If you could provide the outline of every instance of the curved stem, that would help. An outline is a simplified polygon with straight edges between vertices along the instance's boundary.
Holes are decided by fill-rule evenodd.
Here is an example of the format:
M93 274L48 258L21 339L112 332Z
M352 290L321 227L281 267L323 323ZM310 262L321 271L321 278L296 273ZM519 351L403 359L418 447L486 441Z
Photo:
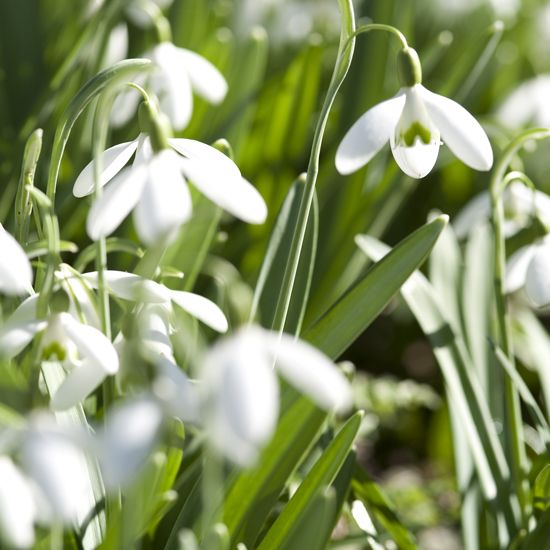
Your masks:
M401 43L403 48L408 48L408 43L404 34L396 28L390 25L375 23L370 23L361 26L349 37L348 41L360 35L374 30L378 30L390 33L397 37Z
M497 342L512 365L514 360L512 351L509 322L506 306L504 283L506 256L505 246L503 192L512 179L506 177L506 173L513 158L526 141L550 138L550 129L540 128L527 131L516 138L505 150L494 170L490 183L490 192L492 211L492 221L495 239L494 254L494 281L495 303L497 319ZM504 414L503 423L506 428L504 432L504 445L512 474L512 481L520 502L523 522L525 524L525 513L528 500L523 482L524 478L525 450L523 443L523 433L519 398L511 379L499 370L504 393Z

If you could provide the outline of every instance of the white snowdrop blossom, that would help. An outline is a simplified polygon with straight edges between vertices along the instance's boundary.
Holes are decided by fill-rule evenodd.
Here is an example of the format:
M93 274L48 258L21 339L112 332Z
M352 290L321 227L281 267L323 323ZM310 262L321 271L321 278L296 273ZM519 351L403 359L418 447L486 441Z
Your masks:
M505 236L510 237L526 226L532 216L536 214L544 224L550 226L550 196L543 192L529 188L520 181L516 181L507 186L503 194L503 199L506 218L504 225ZM465 238L472 230L491 219L491 203L489 191L483 191L468 202L456 216L453 222L453 227L458 238Z
M101 185L108 184L101 197L92 204L87 220L87 234L94 240L111 234L133 209L136 229L143 242L149 245L155 244L161 239L170 239L181 225L190 218L192 209L191 199L186 180L190 180L205 196L232 214L248 223L263 223L267 215L267 208L263 199L256 189L244 179L234 162L218 150L195 140L176 138L168 140L171 148L154 153L149 138L142 133L136 140L110 147L102 155ZM94 160L82 170L74 185L73 194L77 197L85 197L94 191ZM135 152L135 159L131 166L125 166Z
M35 295L9 318L5 325L0 328L0 356L5 359L13 358L24 349L33 339L36 334L43 331L41 343L41 356L43 361L59 361L67 372L66 377L51 397L51 407L55 410L64 410L74 406L83 400L100 385L107 376L113 375L118 371L119 361L115 348L108 338L96 328L79 322L68 312L52 313L47 320L35 320L35 315L37 295Z
M183 130L190 121L193 109L193 91L210 103L217 105L223 101L227 92L227 84L224 78L217 68L203 57L193 51L177 47L170 42L161 42L152 49L141 56L152 61L155 67L149 75L134 78L135 82L151 90L159 99L161 110L167 114L174 129ZM140 95L136 90L128 89L119 94L113 105L112 123L116 126L121 126L129 121L135 115L140 99Z
M279 403L277 372L321 407L328 410L343 412L351 405L351 389L346 379L327 357L311 346L288 335L280 335L255 327L249 327L241 330L231 337L215 345L205 357L200 374L200 388L202 396L203 417L207 434L214 448L229 459L242 466L251 465L257 458L260 449L272 436L277 422Z
M34 524L36 513L36 508L31 486L29 481L8 456L0 456L0 537L9 547L22 548L30 548L34 542Z
M510 293L523 288L529 300L535 307L540 308L550 305L550 234L530 245L522 247L513 254L509 259L506 266L505 285L506 292Z
M380 103L370 109L357 120L344 137L338 148L336 155L336 168L342 175L350 174L368 163L381 148L389 141L395 161L406 174L414 178L422 178L431 171L437 159L442 140L459 159L474 169L486 171L491 168L493 160L492 148L485 132L472 115L456 102L443 96L431 92L419 83L400 89L396 96Z
M544 73L522 83L514 90L510 94L499 107L496 114L498 120L504 125L511 128L519 128L531 124L545 127L550 126L550 104L548 100L550 92L550 75Z
M32 292L32 271L30 263L23 249L12 235L9 234L0 223L0 293L15 295L28 294Z

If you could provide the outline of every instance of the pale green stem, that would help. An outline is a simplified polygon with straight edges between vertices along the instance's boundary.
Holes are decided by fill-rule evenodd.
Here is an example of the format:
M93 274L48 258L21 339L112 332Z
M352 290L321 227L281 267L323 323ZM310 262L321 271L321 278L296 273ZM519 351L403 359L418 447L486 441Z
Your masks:
M504 287L506 256L505 246L503 192L507 183L506 172L513 158L527 140L541 140L550 137L550 129L534 129L526 132L517 137L505 150L494 170L490 183L490 191L492 211L492 222L495 236L494 259L494 279L495 301L497 320L497 343L511 363L514 364ZM528 500L524 485L525 474L524 467L526 461L519 398L512 381L499 369L497 375L501 381L504 391L504 416L502 420L504 428L504 448L512 474L512 482L520 503L523 525L526 521L525 513Z
M323 137L329 114L338 91L346 75L351 63L355 38L356 35L376 30L389 32L399 39L403 47L407 47L407 42L403 34L392 26L381 24L366 24L355 31L353 19L348 22L348 28L342 31L338 57L325 100L315 129L306 178L304 193L300 204L297 222L282 283L282 297L278 302L274 318L273 326L275 330L283 331L290 304L294 284L298 268L301 251L305 237L309 215L312 207L319 167L319 160Z

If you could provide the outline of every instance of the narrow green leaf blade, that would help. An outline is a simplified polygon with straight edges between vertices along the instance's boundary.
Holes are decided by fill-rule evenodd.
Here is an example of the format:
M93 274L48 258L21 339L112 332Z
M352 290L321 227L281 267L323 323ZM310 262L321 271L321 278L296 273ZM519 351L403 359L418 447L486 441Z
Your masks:
M417 230L403 240L383 259L375 264L360 281L333 306L326 314L304 333L304 339L310 342L332 358L337 358L370 324L380 313L394 295L408 278L425 260L435 244L448 219L446 216L440 216ZM359 241L364 237L358 236Z
M288 541L292 535L300 526L308 507L324 487L332 482L342 467L349 453L359 429L363 415L362 411L358 412L349 419L314 465L296 492L276 520L259 546L260 550L278 549L286 546Z

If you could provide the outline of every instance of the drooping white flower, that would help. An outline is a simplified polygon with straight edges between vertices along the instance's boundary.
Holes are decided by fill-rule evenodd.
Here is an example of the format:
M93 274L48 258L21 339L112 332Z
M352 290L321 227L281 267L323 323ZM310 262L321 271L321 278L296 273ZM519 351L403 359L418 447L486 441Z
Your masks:
M24 475L7 456L0 456L0 537L9 547L18 548L30 548L34 542L34 524L36 513L36 507L30 483Z
M67 372L67 376L52 396L51 407L55 410L62 410L70 408L83 400L100 385L107 376L116 374L119 367L118 355L110 340L101 332L93 327L79 322L68 312L52 313L47 320L38 320L34 318L36 299L34 295L26 304L24 313L19 309L0 329L0 353L3 359L12 358L22 351L33 339L36 334L43 331L41 356L43 361L59 361Z
M142 133L136 140L109 148L102 155L101 185L109 184L100 198L94 202L87 218L87 233L94 240L112 233L133 209L136 229L141 239L148 245L154 244L160 239L170 239L179 226L190 218L192 207L186 180L190 180L205 196L235 216L249 223L264 223L267 213L265 202L255 188L242 177L238 168L228 157L216 149L198 141L180 138L168 139L171 149L154 153L149 138ZM73 193L77 198L91 194L94 189L94 160L83 169L74 184ZM132 165L124 168L135 152L136 156Z
M506 292L510 293L518 290L524 288L526 294L532 304L538 308L544 307L550 305L550 234L530 245L522 247L513 254L509 259L506 266L505 287Z
M549 74L539 75L522 83L514 90L510 94L499 107L496 114L498 120L504 125L511 128L519 128L531 124L544 127L550 126L550 105L548 99L550 92L550 75Z
M193 91L214 105L222 102L227 92L227 84L224 78L217 68L203 57L193 51L177 47L170 42L162 42L140 57L150 59L156 67L149 75L135 78L134 81L152 90L159 99L161 110L167 114L174 129L183 130L190 121L193 108ZM135 115L140 99L140 95L136 90L128 89L119 94L114 102L112 121L115 126L120 126L126 123Z
M173 0L132 0L127 3L125 10L126 14L133 24L142 28L148 28L152 26L153 22L151 18L151 10L148 5L156 9L165 10L173 3Z
M98 434L95 443L96 453L99 459L104 482L109 489L129 484L146 462L152 451L159 435L163 420L163 411L155 401L143 396L119 405L109 412L105 426Z
M256 460L260 449L272 436L277 422L279 403L278 383L273 367L294 386L313 400L322 408L342 412L351 405L351 391L348 382L327 357L311 346L288 335L280 335L255 327L249 327L242 330L226 340L216 344L208 353L202 366L200 379L204 422L211 444L222 454L239 465L248 466Z
M550 196L543 192L529 188L520 181L516 181L507 186L503 194L504 207L506 218L504 226L504 232L507 237L514 235L528 223L530 218L535 214L546 224L550 226ZM473 230L481 224L487 222L491 216L491 202L489 192L485 191L478 194L465 205L453 220L453 227L456 234L459 238L464 238Z
M0 292L6 294L15 295L28 294L32 292L32 271L30 263L23 249L15 239L0 225Z
M368 163L389 140L394 158L402 170L412 178L422 178L430 172L435 164L441 143L440 138L461 161L475 169L485 171L492 167L493 155L490 143L483 129L471 114L456 102L443 96L431 92L419 83L409 86L405 86L392 98L375 105L358 119L344 137L338 148L336 155L336 168L342 174L350 174Z

